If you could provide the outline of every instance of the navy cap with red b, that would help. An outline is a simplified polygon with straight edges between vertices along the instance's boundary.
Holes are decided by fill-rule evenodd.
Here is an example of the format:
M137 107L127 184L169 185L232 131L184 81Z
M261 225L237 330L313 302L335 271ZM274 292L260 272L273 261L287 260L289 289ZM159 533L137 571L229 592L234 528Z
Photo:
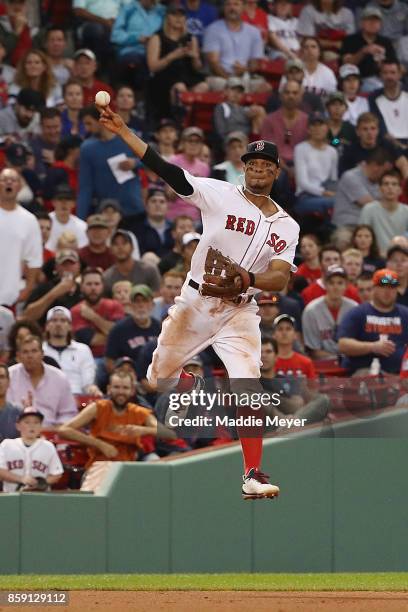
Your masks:
M278 149L275 143L269 141L263 140L258 140L260 141L255 141L248 144L246 153L242 155L241 160L245 163L249 160L255 158L259 158L269 160L274 162L278 167L280 162L279 157Z

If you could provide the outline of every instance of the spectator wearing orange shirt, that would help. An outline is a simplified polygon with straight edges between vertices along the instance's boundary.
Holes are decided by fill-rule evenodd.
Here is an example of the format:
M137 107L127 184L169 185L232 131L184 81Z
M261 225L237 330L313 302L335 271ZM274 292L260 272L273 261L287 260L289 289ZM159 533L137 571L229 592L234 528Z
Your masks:
M157 421L150 410L130 402L135 390L132 375L115 373L110 376L110 382L108 386L108 399L99 400L90 404L75 417L62 425L59 429L60 436L82 443L88 447L89 460L86 467L90 467L94 461L133 461L138 460L143 452L142 435L157 435ZM86 434L79 431L90 424L90 433Z

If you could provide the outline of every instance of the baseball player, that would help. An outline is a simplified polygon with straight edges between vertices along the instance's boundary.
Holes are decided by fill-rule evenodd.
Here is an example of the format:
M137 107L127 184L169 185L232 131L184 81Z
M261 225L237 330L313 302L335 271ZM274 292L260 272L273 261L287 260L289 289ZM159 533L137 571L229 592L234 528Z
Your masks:
M259 380L261 342L258 311L253 295L259 291L280 291L286 287L291 269L296 270L293 261L299 233L299 225L269 196L272 186L280 171L278 150L275 144L262 140L250 143L242 159L245 165L243 186L237 186L219 180L195 177L179 167L167 162L149 146L128 129L122 119L107 106L99 107L101 123L112 132L120 136L147 167L158 175L180 196L201 210L203 233L191 262L191 268L181 291L164 322L148 373L148 382L157 387L158 381L180 379L177 390L184 391L200 388L200 380L183 370L183 364L210 344L225 365L232 385L238 379L245 379L246 383ZM243 499L273 497L279 494L279 488L269 483L267 476L260 471L262 451L262 435L241 438L245 469L242 489Z
M16 423L16 427L21 434L20 438L3 440L0 445L0 481L3 481L3 492L13 492L17 490L47 490L49 486L59 480L63 472L63 468L55 447L50 441L40 438L42 423L44 415L30 405L21 412Z

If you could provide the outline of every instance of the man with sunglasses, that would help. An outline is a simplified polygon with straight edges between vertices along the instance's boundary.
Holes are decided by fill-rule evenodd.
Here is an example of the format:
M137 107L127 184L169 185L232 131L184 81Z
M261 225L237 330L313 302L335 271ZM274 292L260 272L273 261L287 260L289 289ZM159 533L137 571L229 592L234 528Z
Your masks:
M385 268L376 271L373 277L374 284L372 301L359 305L346 314L338 329L339 351L344 355L343 366L352 374L364 375L368 373L373 359L379 359L381 366L381 371L389 373L399 373L405 348L408 342L408 308L397 303L397 295L399 283L398 276L395 271Z

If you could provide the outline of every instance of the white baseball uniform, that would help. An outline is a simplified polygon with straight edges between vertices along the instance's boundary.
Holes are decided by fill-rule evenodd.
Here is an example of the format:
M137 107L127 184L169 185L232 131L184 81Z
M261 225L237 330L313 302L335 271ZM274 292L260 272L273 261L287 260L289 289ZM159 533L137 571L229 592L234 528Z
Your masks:
M147 376L152 385L163 379L178 379L185 362L211 344L225 366L230 378L260 378L260 339L258 307L254 299L237 305L225 299L203 296L189 284L190 279L201 285L203 278L206 257L209 246L217 249L247 270L256 273L266 272L272 259L283 260L291 264L292 270L296 271L293 261L299 234L299 225L276 203L278 212L268 217L245 196L243 187L213 179L194 177L184 170L185 177L195 191L189 196L179 196L201 209L203 233L191 262L191 269L183 286L180 296L176 298L165 319ZM249 298L260 291L251 287L246 294Z
M50 441L38 438L31 446L26 446L21 438L3 440L0 445L0 468L21 476L26 475L36 478L40 477L45 478L49 475L58 475L63 473L63 468L55 447ZM3 492L14 492L17 488L19 484L3 481Z

